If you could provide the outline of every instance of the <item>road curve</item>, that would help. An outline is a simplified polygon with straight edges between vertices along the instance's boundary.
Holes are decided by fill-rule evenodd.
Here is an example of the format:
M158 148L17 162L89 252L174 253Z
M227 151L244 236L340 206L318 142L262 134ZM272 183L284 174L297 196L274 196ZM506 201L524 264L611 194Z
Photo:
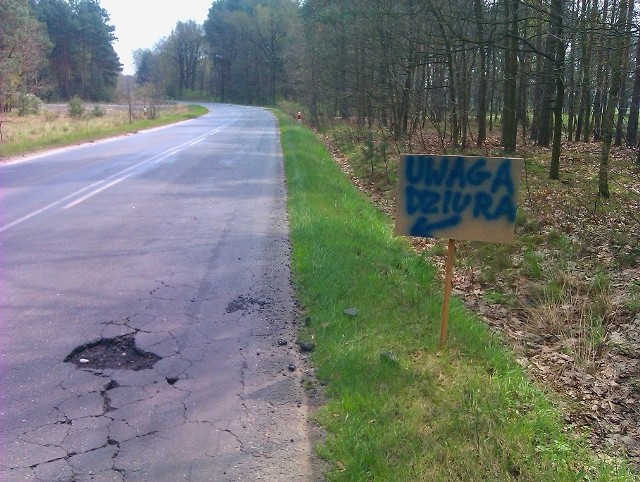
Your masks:
M294 481L315 480L305 394L301 387L302 361L295 347L296 309L290 282L288 231L282 161L277 124L272 114L262 109L215 104L207 115L184 123L39 156L21 162L0 165L0 481L56 481L104 480L151 481Z

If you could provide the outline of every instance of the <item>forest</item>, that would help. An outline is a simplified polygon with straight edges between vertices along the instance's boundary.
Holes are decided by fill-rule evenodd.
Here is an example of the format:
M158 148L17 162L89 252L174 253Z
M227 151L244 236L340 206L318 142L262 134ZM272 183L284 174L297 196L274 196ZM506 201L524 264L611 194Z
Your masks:
M271 105L284 98L303 102L314 126L336 116L370 126L381 125L395 144L402 144L428 129L436 128L443 143L463 149L472 144L481 146L490 131L500 125L502 145L506 152L514 152L519 134L547 147L563 133L570 140L603 141L603 146L637 143L640 96L640 44L633 0L519 0L434 2L430 0L306 0L221 0L213 2L204 25L182 21L152 49L136 51L137 82L160 84L167 97L203 96L225 102ZM0 94L6 107L17 94L33 94L46 100L67 99L77 96L89 100L113 99L121 65L111 44L118 35L98 0L4 0L1 5L0 57ZM557 177L557 166L552 163L550 177ZM607 196L606 182L602 182L601 194Z
M601 142L599 194L608 198L609 153L612 145L637 145L640 98L640 47L635 1L623 0L330 0L220 0L212 2L206 22L181 21L152 48L135 51L137 84L152 84L168 98L205 98L253 105L273 105L285 99L300 102L311 125L320 126L341 117L369 129L383 129L386 139L401 151L417 148L427 132L436 131L442 148L462 151L485 143L488 133L498 128L503 151L511 154L520 142L553 147L548 176L558 179L562 139ZM117 34L99 0L4 0L0 5L0 98L6 110L22 95L34 95L45 100L67 100L75 96L98 102L115 98L121 64L112 46Z
M28 2L24 0L3 0L0 5L0 99L5 109L10 108L20 95L34 95L44 100L68 100L75 96L90 100L105 100L112 96L122 68L112 43L115 39L113 26L108 25L108 13L95 1L36 0Z

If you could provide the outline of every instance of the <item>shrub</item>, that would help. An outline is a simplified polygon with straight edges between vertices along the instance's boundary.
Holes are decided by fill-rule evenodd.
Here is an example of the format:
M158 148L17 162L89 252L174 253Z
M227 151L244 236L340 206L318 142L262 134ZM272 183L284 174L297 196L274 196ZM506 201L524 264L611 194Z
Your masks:
M81 118L85 111L85 106L82 100L78 96L74 96L69 102L68 107L68 112L70 117L75 118Z
M91 111L91 115L94 117L102 117L106 114L106 110L102 107L99 105L95 105Z
M41 100L36 96L32 94L24 93L20 93L17 100L18 115L23 116L31 114L37 114L40 110L43 104Z

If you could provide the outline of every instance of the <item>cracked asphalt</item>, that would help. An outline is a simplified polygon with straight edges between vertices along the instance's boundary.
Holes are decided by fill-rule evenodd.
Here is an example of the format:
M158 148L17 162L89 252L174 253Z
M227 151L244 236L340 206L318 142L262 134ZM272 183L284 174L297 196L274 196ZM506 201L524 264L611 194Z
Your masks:
M147 481L308 481L322 480L313 457L308 397L302 387L304 360L296 348L297 313L290 278L286 193L277 124L272 114L262 109L211 104L209 114L189 122L0 165L0 382L0 480L5 482L106 480ZM100 364L91 350L79 354L74 364L69 357L80 346L115 340L108 365ZM146 366L118 362L118 357L140 357L145 353L152 355Z

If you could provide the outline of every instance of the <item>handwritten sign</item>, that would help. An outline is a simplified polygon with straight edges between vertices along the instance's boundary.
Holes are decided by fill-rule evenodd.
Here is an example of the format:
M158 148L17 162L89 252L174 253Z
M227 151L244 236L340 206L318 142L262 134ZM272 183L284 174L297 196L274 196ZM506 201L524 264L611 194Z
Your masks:
M403 155L399 162L395 233L399 235L497 242L508 242L513 239L519 188L522 170L522 159L424 155Z

